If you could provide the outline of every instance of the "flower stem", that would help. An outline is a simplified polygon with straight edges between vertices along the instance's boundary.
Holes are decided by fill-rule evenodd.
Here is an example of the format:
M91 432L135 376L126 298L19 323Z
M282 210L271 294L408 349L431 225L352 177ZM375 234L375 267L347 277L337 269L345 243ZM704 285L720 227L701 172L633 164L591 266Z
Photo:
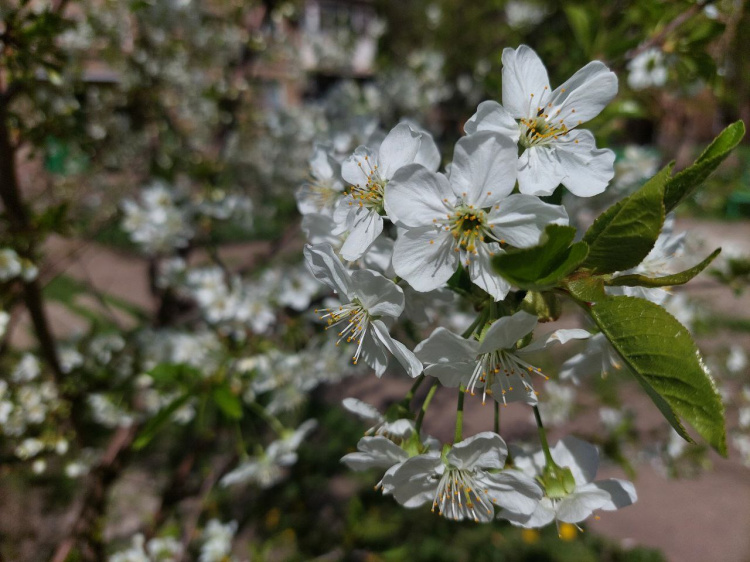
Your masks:
M489 313L489 308L483 308L477 317L461 336L464 338L469 338L475 331L479 332L482 330L488 319Z
M465 389L464 385L460 385L458 398L455 429L454 438L454 443L462 441L462 436L463 414L464 405Z
M415 428L417 435L419 435L423 421L424 417L432 399L437 389L438 381L434 380L422 405L421 409L419 413L416 421Z
M556 466L552 458L547 439L545 430L543 426L540 414L538 408L535 404L533 408L535 419L538 427L538 431L547 466Z
M500 431L500 418L499 403L497 400L493 400L494 404L494 432L499 435Z
M408 408L417 390L424 380L426 375L420 374L415 380L415 381L403 400L404 407Z
M274 416L266 411L261 405L254 401L249 404L251 410L268 423L276 434L281 437L285 433L286 429L280 421Z

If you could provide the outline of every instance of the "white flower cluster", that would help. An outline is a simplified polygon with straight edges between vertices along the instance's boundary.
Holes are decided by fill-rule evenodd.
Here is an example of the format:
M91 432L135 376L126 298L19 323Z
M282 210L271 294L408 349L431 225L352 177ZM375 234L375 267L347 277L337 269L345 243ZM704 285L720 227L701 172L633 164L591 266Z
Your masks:
M545 67L529 47L503 52L503 103L483 101L464 127L467 134L456 143L452 162L441 169L442 157L430 134L407 122L398 124L381 140L362 145L344 159L331 146L317 145L311 160L311 178L296 194L309 244L304 251L308 270L335 293L337 300L315 311L330 329L337 331L336 344L350 343L353 363L364 362L381 377L393 357L418 386L425 378L434 382L422 409L426 409L437 384L460 389L459 414L463 407L463 392L481 392L483 402L526 402L539 414L532 377L548 378L533 364L534 354L554 344L591 337L586 330L558 330L533 339L538 319L505 300L513 287L491 268L491 258L510 249L537 246L547 225L569 223L566 208L541 200L561 184L576 197L588 197L602 193L613 176L614 153L596 147L593 135L579 126L597 115L617 92L617 77L600 62L593 61L556 89L551 89ZM378 487L408 508L432 502L433 509L449 519L488 522L499 516L521 526L538 527L555 520L577 524L597 509L618 509L636 500L632 484L621 481L592 482L599 456L593 445L569 438L542 452L514 454L512 464L506 464L507 447L497 432L486 432L463 439L458 415L455 443L443 445L420 434L421 421L385 417L361 402L349 400L346 406L375 425L343 461L355 470L378 468L386 471ZM395 335L398 322L420 308L427 325L447 301L443 293L457 274L469 278L483 310L462 336L440 326L411 350ZM573 395L560 388L559 419L566 417Z
M236 194L227 194L220 190L215 190L207 197L202 196L191 199L185 196L182 191L162 181L154 181L140 193L140 202L128 199L122 201L121 205L123 213L122 227L129 235L132 241L137 244L148 254L168 253L187 247L196 232L195 217L208 217L219 220L235 219L240 220L247 226L251 221L253 206L249 198Z
M2 248L0 251L0 283L4 283L19 278L27 282L33 281L38 276L38 269L33 263L26 259L19 256L16 251L10 248Z

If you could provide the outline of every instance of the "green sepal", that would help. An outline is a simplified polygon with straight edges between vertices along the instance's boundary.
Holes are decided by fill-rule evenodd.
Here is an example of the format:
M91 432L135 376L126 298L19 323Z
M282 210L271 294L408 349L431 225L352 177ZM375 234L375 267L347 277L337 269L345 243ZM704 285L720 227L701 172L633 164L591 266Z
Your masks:
M571 245L576 233L575 227L552 224L547 226L540 240L540 244L531 248L510 250L502 254L497 255L491 260L494 270L513 284L523 289L540 291L553 288L565 277L575 270L586 257L588 249L585 243L579 242Z
M634 375L675 430L686 440L692 441L681 422L683 420L691 424L704 439L722 455L727 455L724 409L719 392L689 332L662 307L640 298L621 296L607 298L587 308L597 325L623 359Z
M548 322L557 320L560 316L562 311L560 300L557 295L551 292L528 291L520 305L520 309L524 311L537 316L540 322Z
M614 277L605 282L607 286L637 286L654 288L659 287L672 286L685 284L704 270L721 252L721 248L717 248L714 252L701 262L695 266L679 273L655 278L646 277L642 275L634 274L625 275Z
M582 266L598 273L610 273L630 269L640 264L653 248L663 226L665 215L663 201L665 185L669 178L671 171L671 164L664 168L647 182L636 192L612 206L600 215L584 235L583 240L589 247L588 255Z

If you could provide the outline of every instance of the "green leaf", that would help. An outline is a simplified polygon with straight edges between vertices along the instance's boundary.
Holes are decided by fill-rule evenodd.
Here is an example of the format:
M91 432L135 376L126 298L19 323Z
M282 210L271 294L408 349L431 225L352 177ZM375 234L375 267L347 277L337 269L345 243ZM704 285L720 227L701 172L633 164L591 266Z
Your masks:
M745 128L743 121L737 121L725 129L720 134L699 157L693 165L683 170L667 181L664 194L664 203L666 212L673 210L677 205L691 194L726 158L733 149L737 146L744 136Z
M177 384L190 385L196 381L202 379L202 373L196 368L190 365L183 363L160 363L150 370L147 374L152 377L156 385L169 387L173 387Z
M149 444L159 430L168 422L172 415L190 399L191 395L187 393L173 400L169 405L163 408L152 418L147 422L141 430L133 445L135 450L141 450Z
M587 309L598 326L675 430L686 440L691 441L679 418L691 424L703 438L721 454L727 456L724 410L720 395L688 331L662 307L648 301L633 297L616 296L607 298Z
M222 383L222 385L215 387L212 394L213 400L225 416L233 420L240 420L243 416L242 404L240 398L232 392L228 385Z
M552 224L547 226L538 246L525 249L510 250L493 258L492 262L494 270L513 284L523 289L538 290L548 289L556 286L559 281L576 269L586 257L588 249L585 243L579 242L571 245L576 231L574 227Z
M586 275L585 272L580 272L564 280L560 285L565 289L577 300L589 303L597 302L606 298L604 287L604 282L602 277Z
M598 273L609 273L626 270L636 266L646 257L653 247L660 233L665 217L664 207L662 203L665 184L671 172L671 165L664 168L635 193L615 204L599 216L585 234L583 240L589 247L589 254L582 267L591 269Z
M719 248L697 265L680 273L654 278L647 277L642 275L635 274L618 276L611 279L606 284L610 286L631 286L654 287L659 287L681 285L686 283L705 269L721 252L721 248Z
M590 51L592 42L592 23L591 19L592 15L589 10L581 6L567 5L564 9L568 22L579 45L587 55Z

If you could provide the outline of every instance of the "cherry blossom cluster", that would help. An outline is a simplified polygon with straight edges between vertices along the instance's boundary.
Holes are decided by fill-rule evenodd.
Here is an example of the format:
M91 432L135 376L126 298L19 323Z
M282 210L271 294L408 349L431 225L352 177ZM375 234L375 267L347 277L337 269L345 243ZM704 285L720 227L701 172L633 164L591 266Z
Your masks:
M452 161L447 165L431 135L411 122L401 122L379 141L365 143L343 158L329 145L317 145L310 161L310 179L298 190L297 199L309 245L303 250L309 272L335 294L336 300L314 310L339 345L349 345L353 364L366 363L380 378L394 362L415 382L403 405L409 406L417 388L426 380L432 385L415 417L405 410L383 414L359 400L347 399L345 407L373 425L343 462L354 470L379 469L383 475L377 487L408 509L431 503L432 509L448 519L487 522L499 517L523 527L539 527L554 521L579 523L599 509L614 510L636 501L633 485L620 479L594 481L598 463L597 447L570 436L549 447L542 423L535 382L550 379L535 363L538 354L550 346L576 340L599 341L584 329L562 329L537 336L538 316L522 308L523 294L492 269L492 258L513 249L537 246L547 226L569 224L567 207L544 200L561 185L575 198L602 194L614 176L614 152L597 147L592 133L580 127L598 114L617 93L617 78L602 62L592 61L559 87L552 89L544 66L534 51L525 46L503 51L502 102L484 101L464 126L466 134L455 144ZM497 428L464 439L462 423L465 394L481 396L481 403L525 403L533 409L540 433L541 448L508 448ZM422 432L423 417L438 386L459 389L454 442L443 444ZM669 230L640 269L663 269L683 241ZM568 364L568 377L574 377L583 359ZM615 355L600 341L601 353ZM468 276L469 288L455 280ZM408 332L400 328L403 321L413 326ZM649 291L646 297L656 300L660 295ZM554 393L556 382L545 389Z

